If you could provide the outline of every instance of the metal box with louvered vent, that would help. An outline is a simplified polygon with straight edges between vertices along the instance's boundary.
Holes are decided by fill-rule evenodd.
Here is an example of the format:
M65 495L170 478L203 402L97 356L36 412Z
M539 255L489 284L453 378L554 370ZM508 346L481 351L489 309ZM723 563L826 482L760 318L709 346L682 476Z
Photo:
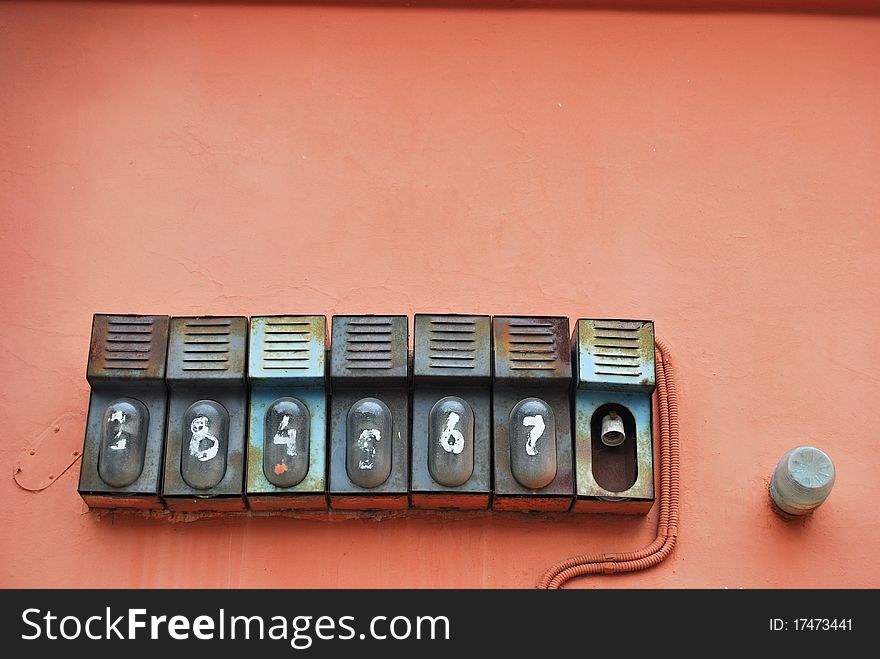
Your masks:
M488 509L491 490L491 321L489 316L416 314L414 324L413 415L411 495L413 507L420 508Z
M400 509L408 507L409 406L408 383L408 318L404 316L363 316L333 316L332 321L330 373L332 389L330 431L330 506L337 509Z
M575 437L576 500L572 510L579 512L605 512L625 514L646 514L652 507L654 500L652 395L656 385L654 331L653 322L636 320L579 319L573 335L576 357Z
M93 321L87 375L91 390L78 492L90 507L163 508L160 492L163 443L168 392L164 380L169 321L168 316L121 315L95 314Z
M570 508L573 496L572 447L569 392L571 383L571 355L568 319L563 317L497 317L493 318L494 356L493 414L494 422L494 491L493 510L564 511Z
M244 510L243 485L247 407L246 402L245 369L248 333L246 317L173 317L170 324L166 378L170 391L164 469L163 499L170 510Z
M326 316L268 316L252 317L250 323L248 379L250 387L246 490L248 505L253 510L322 509L327 507L326 486L327 395L326 390Z

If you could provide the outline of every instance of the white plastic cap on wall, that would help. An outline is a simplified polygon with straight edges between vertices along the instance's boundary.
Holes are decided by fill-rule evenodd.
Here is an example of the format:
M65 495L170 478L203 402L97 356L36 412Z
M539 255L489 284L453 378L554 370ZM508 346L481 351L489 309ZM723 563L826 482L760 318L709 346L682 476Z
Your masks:
M812 446L798 446L783 455L772 475L770 486L770 494L773 501L782 511L791 515L800 516L809 514L825 501L835 483L835 470L832 460L824 451Z

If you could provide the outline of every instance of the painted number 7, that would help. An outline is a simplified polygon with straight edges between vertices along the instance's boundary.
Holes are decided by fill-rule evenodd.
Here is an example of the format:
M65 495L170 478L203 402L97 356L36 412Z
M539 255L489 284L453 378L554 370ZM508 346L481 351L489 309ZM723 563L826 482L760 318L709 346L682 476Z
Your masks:
M525 446L526 453L531 456L536 456L538 452L536 444L543 434L545 430L545 423L542 415L537 415L533 416L527 416L523 418L523 427L531 427Z

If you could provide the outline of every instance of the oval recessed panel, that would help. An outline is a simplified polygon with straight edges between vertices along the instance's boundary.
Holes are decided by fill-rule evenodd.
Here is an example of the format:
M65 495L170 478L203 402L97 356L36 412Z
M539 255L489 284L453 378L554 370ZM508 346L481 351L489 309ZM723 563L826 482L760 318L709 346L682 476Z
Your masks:
M592 463L592 476L598 486L610 492L625 492L635 484L638 473L636 446L637 429L634 416L628 408L615 403L608 403L597 408L590 419L590 447ZM611 429L618 432L624 438L615 444L609 445L605 437L610 425L608 418L616 423Z
M310 414L306 406L295 398L285 397L276 401L269 406L265 416L263 456L263 470L268 481L278 487L289 488L301 482L307 474L309 466L309 446Z
M543 400L536 398L527 398L516 404L511 411L509 419L509 427L511 470L514 477L522 486L531 489L539 489L548 485L554 480L557 471L556 450L556 435L555 418L551 407Z
M188 408L182 419L181 466L181 474L185 482L194 489L206 490L216 486L224 477L226 470L228 443L229 415L226 409L218 402L207 400L199 400Z
M349 411L347 418L346 453L346 469L351 482L363 488L374 488L385 482L390 475L392 463L392 415L386 404L376 398L364 398L353 404Z
M98 474L104 482L113 487L125 487L135 482L139 477L144 467L145 453L149 423L149 412L143 403L135 399L123 398L111 402L103 414L101 440L99 449Z
M474 414L470 405L459 397L445 397L436 402L429 413L428 428L428 468L433 479L442 486L453 487L462 485L471 477L474 467Z

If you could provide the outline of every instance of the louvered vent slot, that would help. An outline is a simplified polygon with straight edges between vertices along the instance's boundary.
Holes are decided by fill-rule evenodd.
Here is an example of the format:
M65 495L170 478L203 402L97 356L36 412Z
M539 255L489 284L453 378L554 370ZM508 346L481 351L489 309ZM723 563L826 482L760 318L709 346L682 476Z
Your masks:
M184 332L184 342L183 371L223 371L228 370L231 319L194 319L186 321Z
M556 366L557 355L556 339L553 329L553 324L548 322L510 322L508 332L509 338L511 370L554 370Z
M152 318L117 316L110 316L108 320L107 336L105 345L104 360L104 369L146 370L152 355L153 323Z
M639 332L643 323L636 321L593 321L594 337L593 353L596 375L607 375L641 377L641 368Z
M392 338L393 322L389 319L375 318L361 318L349 320L346 325L346 353L345 362L346 368L354 370L377 369L389 369L393 368L392 355Z
M265 325L265 331L263 355L263 368L268 369L308 369L311 356L310 350L311 342L311 324L307 321L289 321L282 318L267 318Z
M459 368L471 369L475 368L476 349L476 321L465 319L447 319L430 320L429 327L429 367L438 369Z

